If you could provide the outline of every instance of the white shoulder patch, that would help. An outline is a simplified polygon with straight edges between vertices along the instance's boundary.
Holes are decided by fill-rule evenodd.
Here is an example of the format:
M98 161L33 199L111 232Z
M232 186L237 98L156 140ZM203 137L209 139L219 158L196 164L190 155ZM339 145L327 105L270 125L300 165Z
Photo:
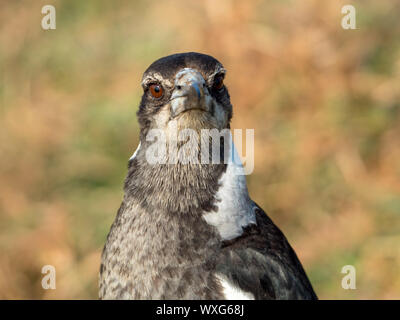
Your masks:
M243 232L242 228L250 224L256 224L254 205L248 194L247 186L242 163L237 163L239 157L232 141L233 153L235 157L236 161L231 160L227 165L226 171L220 179L220 187L216 195L218 210L217 212L206 213L203 217L207 223L216 227L220 235L223 240L230 240L240 236Z
M217 274L216 276L217 278L220 282L223 288L224 299L229 300L255 300L255 298L253 294L249 292L244 291L239 288L235 286L224 277L224 276Z
M141 142L139 142L139 144L136 150L130 158L129 160L133 160L136 156L140 148L141 144Z

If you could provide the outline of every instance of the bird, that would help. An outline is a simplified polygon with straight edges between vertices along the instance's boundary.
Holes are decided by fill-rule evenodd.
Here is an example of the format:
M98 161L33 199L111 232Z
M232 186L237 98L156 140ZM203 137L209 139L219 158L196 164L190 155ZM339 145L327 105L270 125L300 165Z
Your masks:
M143 94L137 113L140 130L140 143L128 163L128 171L124 184L124 194L122 202L108 235L102 252L99 276L99 299L182 300L313 300L318 299L300 261L284 235L260 206L250 198L242 165L229 156L237 152L229 134L232 115L232 106L228 89L224 82L226 70L218 60L207 54L191 52L168 55L153 62L144 72L142 80ZM176 132L180 133L188 129L199 134L200 138L192 140L189 134L184 140L177 138ZM215 139L200 135L203 130L226 132ZM199 141L212 143L200 151ZM212 149L212 145L217 139L220 145ZM218 150L216 158L211 158L214 149ZM182 157L175 156L180 150ZM186 156L192 159L185 163Z

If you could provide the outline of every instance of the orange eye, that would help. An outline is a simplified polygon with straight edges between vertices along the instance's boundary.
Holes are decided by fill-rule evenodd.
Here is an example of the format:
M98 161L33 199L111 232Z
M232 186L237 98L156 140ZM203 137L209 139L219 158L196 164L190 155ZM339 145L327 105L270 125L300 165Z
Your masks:
M163 89L161 85L157 84L152 84L150 87L150 91L151 95L155 98L161 98L163 94Z
M222 89L224 85L223 79L224 81L224 79L222 75L218 76L214 79L214 82L213 87L218 90Z

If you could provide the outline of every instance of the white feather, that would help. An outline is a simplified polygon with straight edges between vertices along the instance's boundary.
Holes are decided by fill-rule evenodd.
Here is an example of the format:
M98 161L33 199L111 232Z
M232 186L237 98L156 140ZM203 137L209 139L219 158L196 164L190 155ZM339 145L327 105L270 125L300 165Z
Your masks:
M139 144L137 148L133 154L130 158L129 160L133 160L136 156L140 148L141 144L139 141Z
M221 285L223 289L224 299L229 300L253 300L255 299L253 294L249 292L244 291L239 288L235 286L230 282L223 276L219 274L216 274L217 279L219 280Z
M241 235L243 232L242 228L250 224L256 224L254 205L248 194L247 186L242 164L232 141L232 152L234 157L227 165L226 171L220 179L220 187L216 195L218 210L217 212L206 213L203 217L207 223L216 227L222 239L227 240L233 239Z

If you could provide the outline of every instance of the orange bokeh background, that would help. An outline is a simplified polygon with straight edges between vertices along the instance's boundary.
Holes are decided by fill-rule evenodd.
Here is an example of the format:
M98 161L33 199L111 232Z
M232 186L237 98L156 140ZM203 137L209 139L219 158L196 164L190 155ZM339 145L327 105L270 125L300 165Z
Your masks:
M108 231L122 198L122 186L128 160L138 143L138 126L135 113L141 96L140 78L147 66L158 58L175 52L196 51L212 55L222 62L228 71L226 79L234 107L233 128L255 129L255 171L247 178L252 198L263 207L284 232L297 252L319 297L323 299L400 299L400 39L399 2L394 0L336 1L299 0L271 1L117 1L2 1L0 16L0 299L96 299L100 254ZM41 267L48 264L55 265L57 273L57 290L44 290L41 286ZM51 3L56 7L57 30L42 30L41 7ZM357 11L357 30L343 30L341 7L352 3ZM341 268L351 264L357 269L357 290L343 290Z

